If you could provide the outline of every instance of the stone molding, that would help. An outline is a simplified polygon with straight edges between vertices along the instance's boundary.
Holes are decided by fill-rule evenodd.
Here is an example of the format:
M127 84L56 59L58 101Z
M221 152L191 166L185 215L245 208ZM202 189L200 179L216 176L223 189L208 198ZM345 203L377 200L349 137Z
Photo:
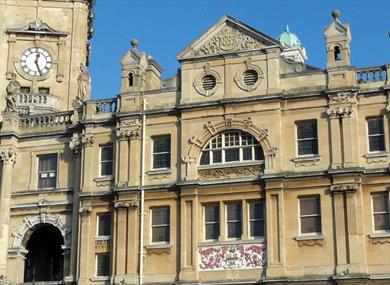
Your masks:
M64 37L65 37L69 34L66 32L62 32L58 31L53 28L52 28L46 23L39 19L35 19L35 20L28 23L25 27L17 29L8 29L7 28L6 33L11 34L38 34L55 36Z
M17 248L21 248L25 246L22 243L25 236L27 232L31 230L34 227L39 224L48 224L52 225L58 229L59 229L64 239L65 245L69 245L71 240L66 237L72 231L65 226L65 217L62 215L54 215L46 213L41 213L40 215L34 216L28 216L23 219L23 224L17 230L12 233L13 240L12 244L12 248L16 249Z
M223 53L237 51L243 51L254 50L259 49L263 47L262 43L250 36L245 34L242 32L229 26L225 26L220 32L209 40L194 53L199 56L204 56L217 55Z
M16 161L17 157L17 153L15 148L11 147L1 147L0 150L0 158L2 163L5 164L11 164L13 165Z
M313 156L308 156L296 157L290 160L294 162L296 167L312 166L316 166L319 165L322 158L321 156L317 155Z
M114 207L117 209L121 209L136 208L139 206L139 202L134 200L135 201L118 201L114 203Z
M123 129L125 130L119 129L117 130L116 135L119 140L130 140L141 139L142 133L141 128L139 127L131 129Z
M333 193L341 193L352 192L356 192L358 189L359 185L356 183L350 183L346 184L339 184L331 185L330 188L330 192Z

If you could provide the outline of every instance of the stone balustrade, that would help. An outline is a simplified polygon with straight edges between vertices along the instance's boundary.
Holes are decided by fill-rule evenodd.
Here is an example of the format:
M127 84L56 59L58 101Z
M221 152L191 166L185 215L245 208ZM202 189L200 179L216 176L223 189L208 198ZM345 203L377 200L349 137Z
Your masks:
M70 111L64 111L66 112L46 113L48 114L33 115L21 116L20 119L20 127L21 129L41 127L64 126L71 124L72 124L73 120L73 111L69 112Z
M50 112L57 112L58 108L59 101L57 96L51 94L33 93L23 93L19 95L18 102L19 115L29 115L45 113Z
M112 98L108 99L104 99L96 100L94 101L95 107L95 113L116 113L118 109L118 102L117 98Z
M387 66L375 66L377 67L361 68L357 69L356 72L356 79L358 84L374 82L378 82L387 81L388 77L388 71L386 67Z

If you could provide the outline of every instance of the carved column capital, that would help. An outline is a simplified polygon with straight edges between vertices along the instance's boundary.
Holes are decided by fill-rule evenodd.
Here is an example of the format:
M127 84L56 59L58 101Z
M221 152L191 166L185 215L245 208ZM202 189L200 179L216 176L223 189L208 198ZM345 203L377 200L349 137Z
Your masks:
M357 191L359 186L357 183L350 183L346 184L335 184L330 186L330 192L334 194L341 193L353 193Z
M141 128L139 127L135 128L127 129L118 129L116 133L118 139L121 140L131 140L140 139L141 137Z
M80 156L82 147L81 135L76 133L72 136L70 143L69 141L69 147L77 157L79 154Z
M79 208L79 213L81 216L85 216L89 215L92 211L92 207L90 206L83 206Z
M351 99L355 97L359 93L356 91L342 91L340 92L332 93L328 94L329 104L335 104L342 103L351 102Z
M85 147L89 147L93 146L95 139L93 134L83 134L81 137L81 144Z
M0 150L0 158L3 164L12 164L12 165L16 162L17 154L16 149L12 147L1 147Z
M347 118L351 117L353 110L352 106L347 106L349 107L333 107L335 108L330 107L329 106L326 112L328 115L330 119Z
M137 208L139 204L138 201L134 200L135 201L118 201L114 203L114 207L118 209L123 209L127 208L125 209L132 208Z

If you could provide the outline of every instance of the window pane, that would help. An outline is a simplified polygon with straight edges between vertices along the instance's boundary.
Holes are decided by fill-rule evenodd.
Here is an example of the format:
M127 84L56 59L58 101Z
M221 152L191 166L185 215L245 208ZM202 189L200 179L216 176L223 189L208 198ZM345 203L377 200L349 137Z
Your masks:
M57 154L50 154L48 155L43 155L38 157L39 159L39 166L38 170L39 172L44 171L55 171L57 168Z
M298 141L298 155L299 155L318 154L318 150L317 139L313 139L309 140L306 140Z
M321 232L321 221L320 216L316 216L312 217L301 217L301 232L304 233L317 233Z
M113 147L111 146L106 146L101 148L101 161L112 161L113 159Z
M387 194L383 193L383 194L372 195L374 212L388 212L388 199Z
M263 213L264 215L263 208L263 203L253 203L249 204L250 215L250 219L262 219L264 218Z
M101 176L105 176L112 175L113 164L112 161L107 161L109 162L102 162L101 165Z
M169 226L160 226L156 227L153 227L152 230L152 242L169 242Z
M243 160L252 160L252 147L248 147L250 148L243 148Z
M305 121L303 122L297 122L297 131L298 139L317 138L317 126L316 121Z
M57 154L51 154L47 155L42 155L38 157L38 188L54 188L56 187L57 165Z
M206 224L205 229L205 239L207 240L214 239L212 240L217 240L219 237L219 223L215 223L211 224Z
M153 168L170 168L170 153L164 153L160 154L154 154L153 164Z
M319 201L319 197L307 197L303 198L300 198L299 203L300 201L300 215L311 215L320 214L320 208Z
M219 222L219 206L217 205L208 205L204 207L205 213L205 222Z
M264 221L252 221L250 224L250 236L253 237L260 237L264 236Z
M152 211L152 225L164 225L169 224L169 208L165 207L160 207L162 208L153 208Z
M100 254L98 255L97 256L97 276L109 276L110 274L110 255L108 254Z
M98 217L99 221L98 228L98 236L110 236L111 234L111 215L109 214L107 215L99 215Z
M153 140L153 151L154 153L165 152L170 152L170 136L161 136L157 137L154 137Z
M383 213L385 214L375 214L374 217L375 230L389 230L389 214L387 213Z
M367 120L368 124L368 133L369 135L378 134L382 134L384 133L383 128L383 119L381 118L376 118L372 119L369 119Z
M206 165L210 164L210 152L208 151L203 151L201 157L200 161L200 165Z
M255 149L255 160L264 160L264 155L262 150L260 146L256 146Z
M229 222L228 225L228 238L241 238L241 222Z
M380 136L373 136L369 137L369 150L372 151L384 151L385 149L384 140L384 136L382 135L378 135Z
M222 161L222 151L220 150L215 150L217 151L213 151L213 163L221 163Z
M225 161L228 162L235 161L239 161L239 149L226 149L225 152Z
M227 204L227 219L228 221L232 221L241 220L241 205L242 204L238 203Z
M237 132L227 132L229 133L225 133L225 145L226 147L233 146L238 146L239 144L239 133Z

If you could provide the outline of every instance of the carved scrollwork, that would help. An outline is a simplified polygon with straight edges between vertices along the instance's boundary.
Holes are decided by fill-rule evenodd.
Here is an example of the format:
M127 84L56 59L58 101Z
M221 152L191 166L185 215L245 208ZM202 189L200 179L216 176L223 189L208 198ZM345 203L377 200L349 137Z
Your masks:
M198 173L199 179L204 180L227 179L256 176L262 174L262 169L261 167L256 165L257 166L247 166L233 167L213 169L203 169L198 171Z
M201 56L207 55L207 56L211 55L220 54L225 52L238 51L254 50L262 47L261 43L255 39L229 26L226 26L216 35L208 41L201 47L199 49L196 54Z
M3 147L1 148L0 149L0 158L3 164L13 164L16 162L17 154L16 149L12 147Z
M141 129L142 128L138 127L137 128L121 130L122 129L118 129L116 133L118 139L121 140L129 140L140 139L142 134Z
M93 144L95 140L94 135L92 134L83 134L81 138L81 142L83 146L88 147L89 147L93 146Z

